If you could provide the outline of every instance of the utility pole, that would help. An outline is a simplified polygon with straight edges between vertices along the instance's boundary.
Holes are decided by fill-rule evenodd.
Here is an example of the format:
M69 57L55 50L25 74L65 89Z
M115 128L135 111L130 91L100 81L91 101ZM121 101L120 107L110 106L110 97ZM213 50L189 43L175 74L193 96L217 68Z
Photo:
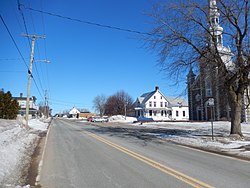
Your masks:
M45 114L47 119L48 117L49 112L48 99L47 94L47 90L45 90Z
M32 66L34 58L34 53L35 39L38 38L46 38L43 36L38 36L34 35L22 34L22 36L29 37L32 39L31 51L30 58L30 66L28 72L28 81L27 92L26 109L26 114L25 119L26 117L26 122L25 127L28 128L29 111L30 93L30 89L32 74Z

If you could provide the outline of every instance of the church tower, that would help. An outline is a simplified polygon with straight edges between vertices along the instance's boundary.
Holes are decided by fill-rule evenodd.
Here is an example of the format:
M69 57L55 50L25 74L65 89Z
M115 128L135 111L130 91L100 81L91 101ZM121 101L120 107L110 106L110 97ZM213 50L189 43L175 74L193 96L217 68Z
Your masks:
M229 119L229 108L228 104L227 91L221 80L219 67L215 64L216 59L201 58L199 63L200 65L200 70L199 75L195 76L191 68L187 76L188 94L190 120L208 120L212 118L215 120ZM208 28L209 33L207 33L208 37L208 43L206 47L210 48L207 53L208 57L210 56L210 50L216 52L221 58L225 65L227 69L232 65L232 55L229 48L223 46L223 29L220 25L220 14L218 9L216 0L208 0L208 14L207 18ZM212 97L214 101L214 106L210 106L208 102Z
M208 19L210 35L210 45L212 45L214 47L222 47L223 45L223 41L222 37L223 29L219 24L219 20L220 14L218 11L217 5L216 4L216 0L209 0L209 10Z

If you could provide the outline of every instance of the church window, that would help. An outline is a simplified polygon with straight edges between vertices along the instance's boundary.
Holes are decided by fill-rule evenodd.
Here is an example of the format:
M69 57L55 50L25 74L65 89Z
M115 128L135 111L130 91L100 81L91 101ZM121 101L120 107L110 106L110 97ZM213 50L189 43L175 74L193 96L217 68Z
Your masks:
M206 93L206 97L211 97L212 95L212 91L211 80L208 78L206 78L205 81L205 87Z

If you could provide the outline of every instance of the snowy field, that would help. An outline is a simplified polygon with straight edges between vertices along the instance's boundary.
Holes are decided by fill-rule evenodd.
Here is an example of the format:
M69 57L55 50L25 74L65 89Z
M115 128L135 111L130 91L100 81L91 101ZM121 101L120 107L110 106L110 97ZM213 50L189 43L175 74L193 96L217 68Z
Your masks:
M121 123L125 123L131 126L143 128L150 129L142 134L156 137L160 139L195 147L204 149L205 150L213 151L227 154L234 155L241 157L250 158L250 124L242 124L242 132L244 136L244 139L238 140L229 137L230 131L230 122L223 121L217 122L213 122L214 141L212 138L212 129L211 122L201 122L203 123L195 122L161 122L137 123L132 123L137 120L132 117L126 117L126 121L124 116L112 116L109 120L109 122ZM158 133L155 129L159 130Z
M0 119L0 187L20 187L16 185L22 185L25 183L25 179L24 172L28 170L32 154L37 144L39 137L39 133L46 131L48 126L48 121L41 121L37 119L30 120L29 125L30 129L28 130L25 129L20 121L16 120L8 120Z

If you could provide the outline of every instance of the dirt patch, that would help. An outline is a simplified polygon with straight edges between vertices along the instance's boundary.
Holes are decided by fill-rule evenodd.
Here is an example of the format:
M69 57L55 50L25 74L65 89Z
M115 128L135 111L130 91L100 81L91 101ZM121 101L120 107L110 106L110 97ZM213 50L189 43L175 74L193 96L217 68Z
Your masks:
M27 177L26 181L26 185L31 185L29 186L34 187L38 188L42 186L37 186L35 185L36 181L36 178L38 174L38 170L40 161L42 156L44 146L46 138L46 132L39 134L39 140L37 145L34 151L34 152L31 157L32 157L31 163L29 168Z

